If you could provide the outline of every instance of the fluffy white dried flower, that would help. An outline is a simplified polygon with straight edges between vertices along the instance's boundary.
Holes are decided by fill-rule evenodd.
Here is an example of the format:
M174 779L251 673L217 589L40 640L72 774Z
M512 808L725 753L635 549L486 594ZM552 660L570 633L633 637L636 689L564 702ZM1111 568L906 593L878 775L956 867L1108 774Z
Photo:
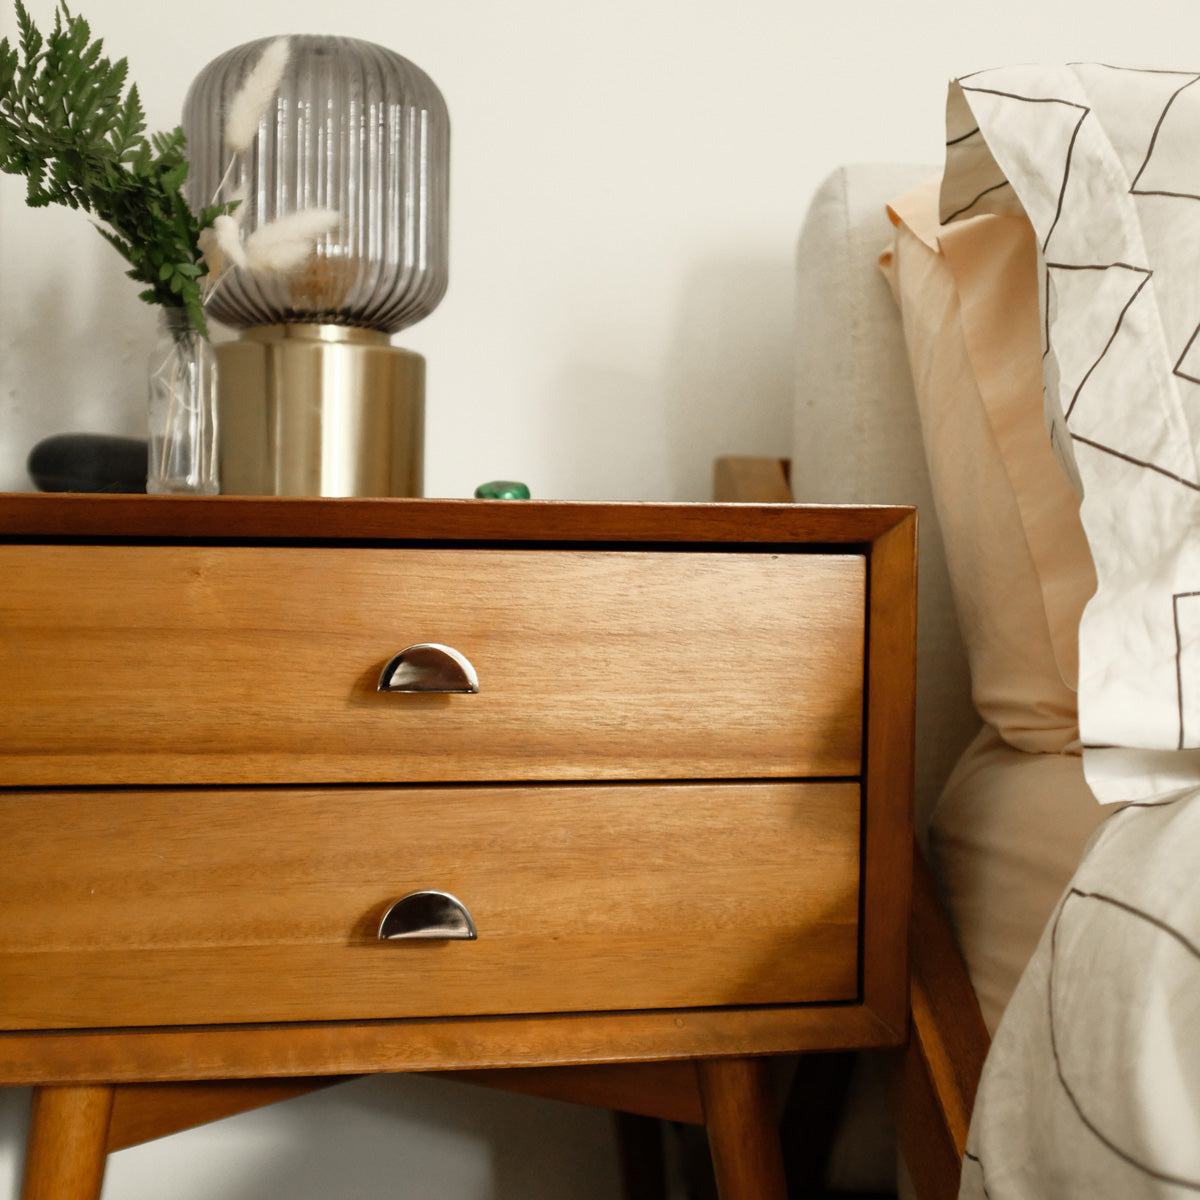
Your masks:
M208 269L208 275L205 281L202 302L207 302L220 287L230 269L235 266L247 266L247 259L241 240L239 224L234 217L224 214L215 219L214 224L200 233L198 244Z
M219 275L230 266L244 267L248 265L247 255L242 244L240 226L235 217L224 213L216 218L212 227L215 245L215 251L220 260L220 264L216 271L210 261L210 271L215 275Z
M248 75L229 107L225 125L225 143L234 154L246 150L256 136L260 119L276 93L290 54L290 38L280 36L269 43Z
M227 265L225 258L218 245L215 229L210 227L201 231L197 238L199 250L208 269L209 278L214 279L224 271Z
M257 229L247 237L241 247L244 251L246 268L255 273L287 273L302 265L311 256L314 241L336 228L340 219L337 211L325 208L311 208L281 217Z

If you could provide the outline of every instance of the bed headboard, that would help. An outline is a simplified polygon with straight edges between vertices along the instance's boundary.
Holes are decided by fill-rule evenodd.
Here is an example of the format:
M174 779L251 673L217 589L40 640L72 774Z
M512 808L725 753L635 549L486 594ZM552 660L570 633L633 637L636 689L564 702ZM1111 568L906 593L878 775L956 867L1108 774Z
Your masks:
M936 173L937 167L894 165L841 166L823 183L814 198L800 237L797 255L797 380L791 483L797 500L815 502L910 503L918 506L920 524L916 790L917 828L922 831L947 775L981 723L971 704L970 683L933 502L899 313L878 264L879 255L891 242L892 229L886 214L886 202Z

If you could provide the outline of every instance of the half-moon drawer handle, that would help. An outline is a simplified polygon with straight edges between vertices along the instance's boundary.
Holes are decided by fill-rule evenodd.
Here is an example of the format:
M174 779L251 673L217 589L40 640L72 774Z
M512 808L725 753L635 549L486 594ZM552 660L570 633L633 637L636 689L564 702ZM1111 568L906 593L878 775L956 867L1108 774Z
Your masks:
M384 667L376 690L383 692L428 693L478 693L479 687L476 671L468 659L453 647L432 643L422 643L409 646L399 652Z
M378 934L379 940L424 939L449 940L477 940L476 926L468 909L454 896L442 891L423 890L411 893L394 902L383 917Z

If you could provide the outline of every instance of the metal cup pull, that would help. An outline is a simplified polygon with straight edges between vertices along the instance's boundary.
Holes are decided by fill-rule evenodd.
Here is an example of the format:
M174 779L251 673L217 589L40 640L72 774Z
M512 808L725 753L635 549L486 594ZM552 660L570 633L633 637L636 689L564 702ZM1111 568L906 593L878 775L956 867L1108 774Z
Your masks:
M430 940L477 940L477 931L472 916L464 904L451 894L433 889L412 892L393 903L384 915L378 933L379 940L423 939Z
M465 656L451 647L434 643L421 643L409 646L399 652L384 667L376 690L382 692L425 693L478 693L479 687L477 675L473 666Z

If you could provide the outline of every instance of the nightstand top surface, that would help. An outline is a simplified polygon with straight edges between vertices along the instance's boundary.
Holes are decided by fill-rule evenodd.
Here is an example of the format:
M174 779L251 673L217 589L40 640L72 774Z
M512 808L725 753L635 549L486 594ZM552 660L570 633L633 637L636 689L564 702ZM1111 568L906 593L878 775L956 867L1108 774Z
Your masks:
M575 542L868 543L909 518L914 510L904 506L844 506L522 500L510 501L451 499L329 499L281 497L180 497L72 494L0 493L0 537L109 538L191 538L233 540L275 540L488 541Z

